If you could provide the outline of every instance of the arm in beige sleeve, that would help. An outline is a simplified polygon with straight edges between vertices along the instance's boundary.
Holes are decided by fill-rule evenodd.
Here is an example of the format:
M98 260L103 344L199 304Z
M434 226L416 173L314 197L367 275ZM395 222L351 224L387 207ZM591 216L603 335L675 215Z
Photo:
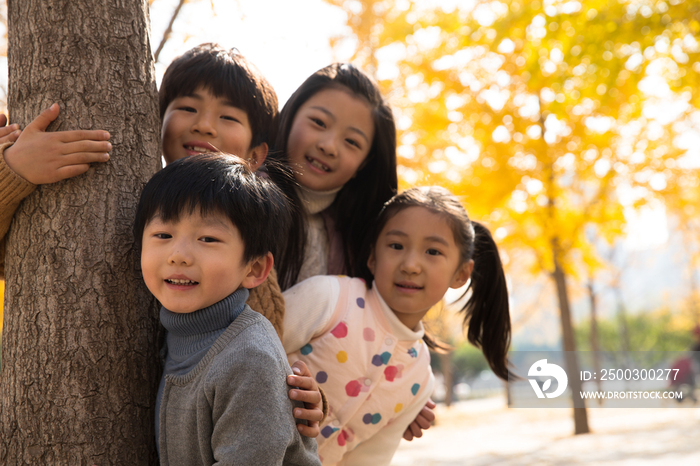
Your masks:
M283 336L283 323L285 312L285 303L283 295L277 280L276 272L273 268L265 281L256 287L250 290L250 294L247 303L253 310L261 314L271 322L281 340Z
M4 150L13 143L0 144L0 279L4 278L5 238L15 212L23 199L36 189L36 185L29 182L10 169L6 164L3 156Z

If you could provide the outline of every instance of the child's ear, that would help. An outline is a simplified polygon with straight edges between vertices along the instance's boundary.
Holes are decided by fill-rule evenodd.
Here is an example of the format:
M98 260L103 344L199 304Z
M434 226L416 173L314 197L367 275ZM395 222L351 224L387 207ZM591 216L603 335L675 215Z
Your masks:
M268 152L268 144L263 142L259 145L250 149L248 153L247 159L250 165L251 170L257 171L266 159Z
M375 273L376 261L374 248L372 248L367 262L367 266L374 277Z
M461 287L465 285L469 279L473 270L474 265L474 261L471 260L461 265L455 275L453 281L450 286L450 288L456 289Z
M248 263L248 273L241 282L241 286L248 289L254 288L264 282L272 269L274 261L272 253L268 252L267 254L252 260Z

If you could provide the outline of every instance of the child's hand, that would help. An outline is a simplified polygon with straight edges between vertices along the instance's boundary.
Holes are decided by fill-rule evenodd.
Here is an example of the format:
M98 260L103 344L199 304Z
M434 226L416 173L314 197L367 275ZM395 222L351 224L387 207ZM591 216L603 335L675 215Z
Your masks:
M408 441L412 441L413 439L422 437L422 430L427 430L431 425L435 418L435 414L432 410L437 406L432 400L428 399L426 404L416 418L407 428L403 435L403 438Z
M34 184L49 184L85 173L92 162L105 162L110 159L108 152L112 147L108 140L110 136L108 132L100 130L83 130L52 132L45 131L49 124L57 118L59 113L59 106L55 103L36 118L22 131L16 131L15 144L5 150L4 157L6 164L16 173L26 180ZM4 137L12 137L15 133ZM0 131L0 138L4 135Z
M307 421L308 425L301 424L297 424L297 428L301 434L307 437L314 438L320 434L319 423L323 418L322 403L322 398L317 384L315 380L304 362L297 361L292 365L292 369L295 375L287 376L287 384L294 387L299 387L289 391L289 398L296 401L300 401L304 403L305 409L295 408L293 413L295 418Z
M19 131L19 125L15 124L10 125L6 126L8 122L6 115L0 113L0 144L16 141L21 131Z

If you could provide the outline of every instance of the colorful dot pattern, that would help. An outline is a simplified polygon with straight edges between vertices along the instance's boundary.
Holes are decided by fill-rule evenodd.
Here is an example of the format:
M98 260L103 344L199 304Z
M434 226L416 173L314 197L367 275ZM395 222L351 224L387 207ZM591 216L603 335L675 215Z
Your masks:
M300 358L308 365L318 384L322 385L330 406L330 413L322 426L319 440L319 454L325 464L334 464L341 460L343 454L371 436L414 403L424 383L429 378L429 358L423 341L412 341L407 345L397 342L395 337L387 332L376 316L377 302L359 279L344 278L340 280L341 286L349 286L345 310L339 314L338 321L331 325L328 333L317 338L300 349ZM335 414L341 411L345 413L341 424Z

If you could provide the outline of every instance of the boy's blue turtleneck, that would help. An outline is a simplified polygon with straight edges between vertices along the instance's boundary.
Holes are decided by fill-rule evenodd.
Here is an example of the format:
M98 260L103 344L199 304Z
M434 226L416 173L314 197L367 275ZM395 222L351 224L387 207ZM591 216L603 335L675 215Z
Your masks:
M167 333L166 338L167 352L164 370L164 374L182 375L188 372L202 359L214 342L235 319L242 311L249 294L247 289L241 288L222 300L208 307L189 313L174 313L162 307L160 311L160 320Z
M165 377L167 375L184 375L194 368L203 358L217 339L231 324L243 310L249 295L249 289L240 288L224 299L208 307L189 313L174 313L161 306L160 315L160 322L166 330L166 353L163 371L158 391L156 403L156 440L159 433L159 416Z

